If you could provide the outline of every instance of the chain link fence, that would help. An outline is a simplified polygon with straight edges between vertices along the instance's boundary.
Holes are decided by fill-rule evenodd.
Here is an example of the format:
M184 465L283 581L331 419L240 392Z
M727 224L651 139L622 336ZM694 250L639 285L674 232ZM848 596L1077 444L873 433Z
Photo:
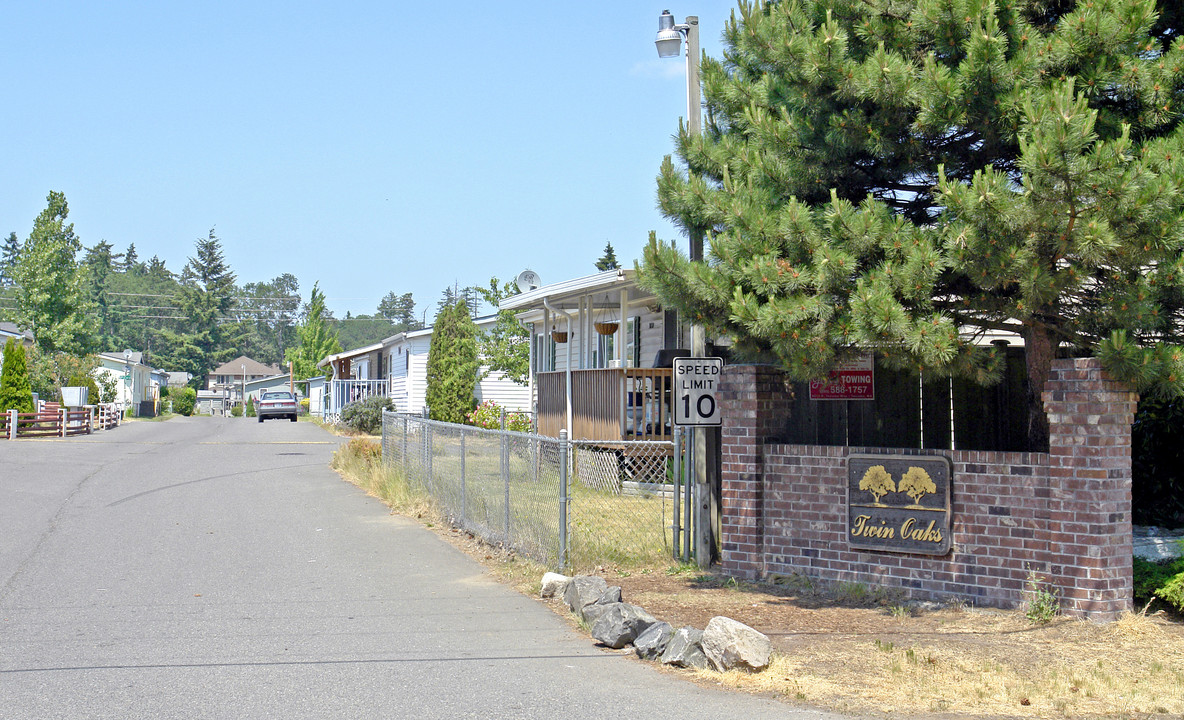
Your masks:
M433 421L404 413L383 412L382 457L387 468L403 476L411 487L429 494L454 524L491 542L506 546L552 568L578 572L606 564L630 566L660 563L678 554L680 482L682 465L672 442L570 441L526 433L493 430Z

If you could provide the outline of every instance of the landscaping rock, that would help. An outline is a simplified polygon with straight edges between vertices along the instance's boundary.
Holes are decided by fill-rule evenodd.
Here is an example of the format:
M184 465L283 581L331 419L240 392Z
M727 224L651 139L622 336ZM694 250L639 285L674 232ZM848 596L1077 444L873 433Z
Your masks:
M674 633L674 628L667 622L657 622L638 635L633 642L635 651L639 658L652 661L659 659L665 650L671 637Z
M619 602L602 605L604 609L592 625L591 632L593 638L611 648L618 649L630 644L649 627L658 623L656 619L642 608L628 603Z
M580 616L590 629L597 622L604 613L608 611L612 604L598 603L594 603L586 606Z
M597 576L580 575L572 578L565 591L563 597L565 603L571 610L582 618L585 617L583 611L586 606L594 604L599 601L608 589L606 581L602 578Z
M661 656L661 663L678 667L706 669L709 663L701 648L702 632L692 627L684 627L674 632Z
M718 616L711 619L703 633L701 641L702 650L713 668L720 671L725 671L736 668L748 670L761 670L769 664L772 647L771 642L767 636L740 622L723 616Z
M610 604L622 602L622 589L618 586L609 586L597 602L597 604Z
M546 572L542 578L541 597L544 598L563 597L571 581L570 577L561 574L550 572Z

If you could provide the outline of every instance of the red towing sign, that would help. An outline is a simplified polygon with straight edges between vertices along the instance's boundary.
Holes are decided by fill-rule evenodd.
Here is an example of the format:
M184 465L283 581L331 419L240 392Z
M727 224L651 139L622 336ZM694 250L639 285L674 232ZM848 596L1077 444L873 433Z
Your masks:
M809 392L811 400L874 400L874 365L872 356L864 356L859 359L839 364L826 379L811 380Z

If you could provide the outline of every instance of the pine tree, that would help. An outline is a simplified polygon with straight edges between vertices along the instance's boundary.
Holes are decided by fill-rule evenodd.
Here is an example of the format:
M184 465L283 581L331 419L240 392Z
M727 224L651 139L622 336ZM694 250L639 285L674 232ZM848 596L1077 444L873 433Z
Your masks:
M65 223L69 212L65 195L52 191L48 196L46 209L39 214L31 234L25 242L13 275L19 287L16 293L16 321L20 326L33 332L36 346L48 355L58 352L85 355L93 346L98 323L94 309L87 296L86 272L75 259L82 246L73 229L73 224Z
M615 255L615 252L610 242L607 242L602 257L596 261L595 266L598 271L605 271L615 269L619 269L620 265Z
M1012 331L1024 336L1029 380L1029 439L1035 448L1048 442L1040 392L1057 352L1100 354L1109 371L1145 391L1184 395L1184 221L1184 135L1180 129L1184 76L1184 41L1171 39L1181 28L1158 25L1153 2L1028 2L921 0L743 2L724 32L724 60L705 59L702 68L708 120L701 138L680 130L676 148L685 170L665 159L657 183L663 213L686 229L708 232L708 262L692 264L672 245L651 240L645 251L642 282L683 315L735 340L739 355L776 359L796 379L821 377L840 359L874 348L883 364L990 381L997 371L994 355L978 347L988 331Z
M389 320L396 328L396 332L421 329L415 314L415 304L411 293L405 293L398 295L392 291L385 296L379 304L377 311L379 315Z
M137 252L134 243L130 243L127 250L123 255L122 268L124 272L134 272L143 268L142 264L139 261Z
M33 400L32 389L28 372L24 347L10 338L6 341L3 351L3 365L0 369L0 412L6 412L12 408L21 413L30 413L35 411Z
M195 380L204 388L208 372L219 364L228 360L236 354L237 348L226 343L226 331L220 324L232 307L235 288L235 276L224 259L219 240L211 229L207 238L195 241L196 256L189 258L182 271L177 303L180 307L180 313L188 317L187 332L166 331L161 334L168 349L163 354L172 365L193 374Z
M15 232L11 232L0 248L0 287L10 287L14 281L14 271L21 252L21 244Z
M475 326L464 301L458 301L440 311L434 324L427 364L426 399L431 419L461 424L475 405L474 395L479 367Z
M326 357L342 350L336 334L330 327L331 315L326 308L324 295L314 283L308 304L305 309L303 322L297 329L297 345L289 349L286 359L294 363L293 368L294 377L302 380L322 374L327 378L331 376L331 368L321 370L316 365Z

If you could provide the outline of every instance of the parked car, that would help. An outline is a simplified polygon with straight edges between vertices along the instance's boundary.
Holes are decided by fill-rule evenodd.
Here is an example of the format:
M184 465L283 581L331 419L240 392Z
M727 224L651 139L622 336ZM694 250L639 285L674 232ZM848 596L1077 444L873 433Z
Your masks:
M298 405L293 393L286 391L265 391L261 395L256 407L256 415L260 423L269 418L286 417L293 422L297 422Z

